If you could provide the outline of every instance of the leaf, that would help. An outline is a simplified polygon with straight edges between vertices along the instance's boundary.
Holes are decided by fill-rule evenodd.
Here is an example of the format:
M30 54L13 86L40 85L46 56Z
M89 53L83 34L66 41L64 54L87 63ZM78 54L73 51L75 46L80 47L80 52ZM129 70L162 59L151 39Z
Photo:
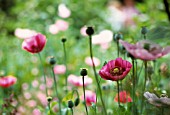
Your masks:
M65 102L69 100L72 100L73 96L73 92L69 92L62 100L62 102Z
M57 103L58 102L54 101L51 103L51 108L53 108Z

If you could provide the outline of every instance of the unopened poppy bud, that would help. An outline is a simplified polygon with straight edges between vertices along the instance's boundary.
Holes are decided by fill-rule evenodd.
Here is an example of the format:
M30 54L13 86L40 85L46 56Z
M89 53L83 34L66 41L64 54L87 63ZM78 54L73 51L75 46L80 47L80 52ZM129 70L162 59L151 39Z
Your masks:
M66 38L62 38L61 40L63 43L67 41L67 39Z
M80 99L78 98L76 98L74 102L74 105L77 106L79 105Z
M89 35L90 36L94 34L94 31L93 27L87 27L86 31L87 35Z
M143 26L141 30L142 35L143 34L146 34L148 31L146 27L147 26Z
M123 39L123 35L120 33L114 35L114 40L117 41L120 39Z
M108 90L110 88L109 85L102 85L102 90Z
M68 103L68 107L71 108L75 105L74 104L72 100L69 100Z
M54 65L56 62L55 58L52 56L50 56L49 59L49 63L50 65Z
M107 63L107 62L106 60L103 65L104 67Z
M48 102L51 102L52 98L53 97L48 96L47 99Z
M83 68L82 67L80 74L82 76L86 76L87 74L87 69Z

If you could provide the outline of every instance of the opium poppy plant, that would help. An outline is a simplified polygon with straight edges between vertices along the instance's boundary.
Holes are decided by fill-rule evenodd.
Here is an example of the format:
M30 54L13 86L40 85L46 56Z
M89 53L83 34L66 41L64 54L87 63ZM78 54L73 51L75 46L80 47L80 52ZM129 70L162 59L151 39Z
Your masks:
M22 49L23 49L31 53L38 53L42 51L46 43L46 37L43 35L39 33L31 37L24 40L22 44Z
M17 78L13 76L9 75L9 76L0 77L0 86L6 88L7 88L15 84L17 80Z
M116 81L124 79L129 72L132 66L133 65L129 62L125 60L122 60L122 58L117 58L116 60L112 60L107 63L107 64L103 66L99 72L100 76L104 79L109 80Z

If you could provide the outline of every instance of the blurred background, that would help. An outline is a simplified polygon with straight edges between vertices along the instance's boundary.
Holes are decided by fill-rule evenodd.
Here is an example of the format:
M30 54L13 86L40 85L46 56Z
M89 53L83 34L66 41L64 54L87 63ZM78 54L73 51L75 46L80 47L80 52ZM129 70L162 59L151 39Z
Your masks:
M44 106L42 100L39 98L45 96L39 90L43 89L43 80L41 80L42 72L39 70L40 64L37 54L34 55L22 50L21 46L24 39L39 32L47 36L47 43L44 50L42 52L43 61L46 68L46 75L51 77L51 71L48 63L48 56L54 56L57 62L57 65L64 65L64 59L63 46L61 41L62 37L67 39L66 46L67 56L68 74L74 74L79 76L80 68L84 67L89 69L89 74L94 80L92 68L84 61L89 55L88 37L85 32L86 26L93 26L95 31L93 45L94 56L99 59L100 63L96 70L101 68L104 62L117 57L116 43L113 39L113 35L119 32L123 34L123 39L130 42L134 43L139 40L143 39L141 32L141 27L146 26L148 30L147 38L163 46L170 45L170 7L168 7L170 4L168 0L105 0L44 0L0 0L0 76L12 75L17 77L17 82L14 87L7 89L0 88L0 90L4 95L0 95L0 105L4 104L2 98L6 95L10 95L11 91L14 93L14 96L17 101L16 105L21 114L23 114L27 111L28 113L37 115L36 112L41 110ZM169 72L166 77L162 77L159 85L168 91L169 83ZM64 74L56 74L59 81L59 92L63 92ZM166 63L168 69L170 58L167 56L158 60L157 72L162 63ZM89 89L94 89L94 86L89 86Z

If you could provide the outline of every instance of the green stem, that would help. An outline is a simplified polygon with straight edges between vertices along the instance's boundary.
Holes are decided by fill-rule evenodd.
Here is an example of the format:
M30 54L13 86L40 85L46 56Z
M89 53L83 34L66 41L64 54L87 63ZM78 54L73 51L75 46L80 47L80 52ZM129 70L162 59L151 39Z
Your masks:
M105 115L107 115L107 113L103 99L101 89L98 78L96 70L93 59L92 47L92 43L91 36L89 36L89 40L90 50L90 56L92 61L93 69L95 77L95 78L97 85L100 97L104 111Z
M84 76L82 76L83 86L84 99L84 103L86 111L86 114L88 115L87 105L86 104L85 93L85 89L84 80Z
M71 108L71 111L72 115L74 115L73 110L73 108Z
M164 109L165 108L161 107L161 115L164 115Z
M141 110L141 115L143 111L144 101L144 96L143 95L145 91L147 78L147 61L144 61L145 72L145 76L144 85L142 93L142 97Z
M46 88L46 97L48 97L48 95L46 83L47 83L46 80L44 69L43 63L40 53L38 53L39 58L41 63L41 68L43 72L43 76Z
M46 80L44 68L42 59L40 53L38 53L41 64L41 68L43 72L43 74L45 85L46 89L45 87L46 91L46 97L48 97L47 87L46 82L47 84ZM50 111L50 115L51 114L50 103L48 103L48 107Z
M135 72L135 68L134 59L132 59L132 67L133 65L132 70L132 74L133 84L132 97L133 99L132 108L133 112L132 110L133 114L135 114L135 93L136 83Z
M117 57L119 57L119 40L117 40Z
M58 94L57 85L56 79L54 71L54 67L52 67L52 70L54 83L56 94L57 98L58 96L59 105L59 109L60 115L61 115L61 104L60 99Z
M64 63L66 68L65 77L65 81L66 93L67 91L67 57L66 53L65 42L63 42L63 46L64 56Z
M117 81L117 85L118 97L118 104L120 108L120 102L119 89L119 81Z

